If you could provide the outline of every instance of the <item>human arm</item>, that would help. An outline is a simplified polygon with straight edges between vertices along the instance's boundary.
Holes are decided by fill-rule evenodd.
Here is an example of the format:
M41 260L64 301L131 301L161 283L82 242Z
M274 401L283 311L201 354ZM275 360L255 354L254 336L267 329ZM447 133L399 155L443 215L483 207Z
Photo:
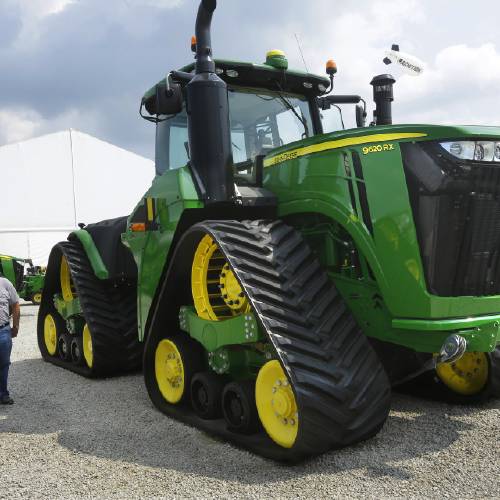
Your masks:
M13 324L11 330L12 334L12 337L16 337L18 333L19 329L20 315L20 305L18 301L10 306L10 310L13 318Z
M18 333L19 329L20 315L20 310L19 297L13 285L8 281L6 286L9 296L9 312L11 316L12 314L13 320L12 333L12 337L16 337Z

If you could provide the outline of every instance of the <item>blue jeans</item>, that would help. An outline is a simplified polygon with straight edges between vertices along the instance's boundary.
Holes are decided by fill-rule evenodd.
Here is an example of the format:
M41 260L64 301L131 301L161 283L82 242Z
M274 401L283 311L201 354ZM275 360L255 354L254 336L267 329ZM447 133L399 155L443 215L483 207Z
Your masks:
M0 399L10 396L7 387L8 375L10 363L10 358L12 347L12 343L11 330L10 325L0 329Z

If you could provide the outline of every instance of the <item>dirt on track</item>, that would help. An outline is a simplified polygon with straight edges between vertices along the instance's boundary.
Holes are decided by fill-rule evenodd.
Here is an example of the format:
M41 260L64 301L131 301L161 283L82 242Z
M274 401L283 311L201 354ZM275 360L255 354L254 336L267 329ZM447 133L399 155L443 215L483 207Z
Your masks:
M0 498L57 498L66 497L131 498L160 497L232 498L407 497L452 497L469 498L500 497L500 399L478 407L453 406L394 393L391 413L384 428L375 438L350 448L331 452L297 466L290 467L274 463L215 440L203 433L165 417L154 408L149 400L140 374L104 380L88 380L41 361L36 343L36 306L22 305L21 332L14 344L10 377L10 391L15 400L14 406L0 406Z

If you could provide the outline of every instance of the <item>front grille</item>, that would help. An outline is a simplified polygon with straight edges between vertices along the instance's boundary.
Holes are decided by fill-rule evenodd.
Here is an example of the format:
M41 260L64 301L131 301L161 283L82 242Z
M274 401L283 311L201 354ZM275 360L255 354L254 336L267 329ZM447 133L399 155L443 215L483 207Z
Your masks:
M456 296L469 295L480 296L500 294L500 164L461 161L449 154L436 143L402 144L403 161L427 284L430 293L442 296Z

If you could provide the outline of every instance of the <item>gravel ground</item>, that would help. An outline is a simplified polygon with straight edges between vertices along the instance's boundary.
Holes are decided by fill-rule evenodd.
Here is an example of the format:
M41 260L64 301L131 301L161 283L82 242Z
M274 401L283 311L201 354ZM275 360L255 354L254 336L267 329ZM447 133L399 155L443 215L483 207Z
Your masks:
M33 497L103 497L107 498L178 497L214 498L298 497L448 497L469 498L500 497L500 400L493 401L481 407L459 407L416 399L400 394L394 395L392 412L384 428L374 439L357 446L327 454L298 466L288 467L265 460L211 438L205 434L171 420L154 409L148 398L141 375L137 375L97 381L87 380L43 362L37 350L35 335L37 307L23 304L20 337L15 340L9 387L16 402L13 407L0 407L0 498Z

